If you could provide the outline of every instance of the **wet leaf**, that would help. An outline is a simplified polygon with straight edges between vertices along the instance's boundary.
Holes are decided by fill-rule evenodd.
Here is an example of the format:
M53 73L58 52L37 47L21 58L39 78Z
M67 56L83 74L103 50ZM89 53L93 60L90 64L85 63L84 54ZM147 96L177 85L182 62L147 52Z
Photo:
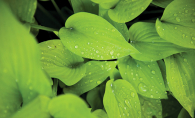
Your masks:
M195 62L194 64L195 52L193 51L190 52L177 54L171 56L167 58L165 58L166 70L167 76L167 80L170 90L173 94L175 98L179 101L182 106L187 110L191 117L195 117L192 115L194 115L195 99L195 88L194 90L195 78L194 80L195 75L194 70L195 72Z
M189 50L190 49L187 49L169 42L161 38L156 31L154 23L141 22L137 22L130 27L129 32L131 41L131 45L135 47L140 53L135 54L131 54L131 56L135 59L143 61L154 61L162 59L171 55L177 53Z
M93 114L98 118L108 118L108 116L105 111L101 109L99 109L95 110L92 114Z
M84 62L84 59L81 57L71 52L65 47L64 46L61 41L62 40L50 40L43 42L42 41L39 45L42 52L41 55L42 68L52 77L60 79L63 82L67 85L72 85L76 83L85 75L86 69L86 68L83 62Z
M114 59L118 58L134 53L138 53L138 51L128 43L117 29L104 19L101 17L93 14L81 12L75 14L68 18L65 24L65 27L61 28L59 32L59 36L66 48L67 48L74 53L80 56L93 59L102 60Z
M157 98L165 99L167 98L166 91L166 90L162 76L161 72L157 63L158 62L145 62L136 60L129 56L125 56L127 57L120 58L119 61L118 68L119 66L119 71L123 79L128 81L128 82L132 84L132 85L138 93L146 97L159 99Z
M153 4L163 8L166 8L168 4L169 4L174 0L153 0L152 3Z
M121 80L121 79L113 82L113 80L109 80L106 85L106 88L103 100L103 103L109 118L130 118L128 117L137 118L141 118L141 111L139 99L136 91L132 85L128 82L125 80Z
M116 5L114 9L110 9L108 12L109 17L114 21L116 22L123 23L128 22L132 20L142 13L144 10L148 7L152 0L120 0L118 4Z
M86 73L84 77L77 83L74 85L67 88L64 88L64 93L70 92L80 95L94 88L100 84L104 81L105 81L107 77L108 77L115 67L116 66L116 62L114 61L108 61L110 62L104 61L90 61L85 64L86 66Z

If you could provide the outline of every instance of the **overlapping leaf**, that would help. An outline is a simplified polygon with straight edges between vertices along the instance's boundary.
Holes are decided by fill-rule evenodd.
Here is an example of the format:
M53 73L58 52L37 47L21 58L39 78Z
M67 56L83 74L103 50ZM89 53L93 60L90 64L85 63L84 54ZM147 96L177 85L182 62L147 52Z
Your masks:
M159 6L163 8L167 8L165 7L173 1L174 0L153 0L152 3L153 4Z
M52 96L51 85L51 80L46 75L41 68L40 57L40 52L39 52L36 40L29 33L25 27L19 23L13 15L7 5L1 0L0 3L0 16L4 16L0 18L0 24L1 28L0 33L0 55L1 53L0 62L1 67L0 70L0 100L1 98L0 105L0 117L8 117L19 109L22 101L24 106L29 102L35 98L38 94L42 94L48 96Z
M71 94L65 94L67 95L62 95L52 99L49 104L48 108L51 115L55 118L96 118L95 115L92 114L88 109L87 105L82 99L75 95Z
M103 101L104 106L109 118L130 118L128 117L137 118L141 118L141 111L139 99L136 91L132 85L128 82L126 80L122 80L120 79L113 82L113 80L109 80L106 85L106 88L104 96Z
M50 41L46 41L39 44L42 52L41 62L42 60L43 69L52 77L60 79L63 82L67 85L72 85L76 83L85 75L86 69L84 63L84 59L81 57L71 52L65 47L63 45L61 41L62 40L48 40Z
M191 117L187 111L183 108L182 109L179 114L178 117L179 118L191 118Z
M108 77L115 67L116 66L116 62L112 61L113 62L109 61L110 62L104 61L90 61L85 64L86 66L86 74L79 82L74 85L67 88L64 88L64 93L68 92L72 92L77 94L80 95L94 88L103 82Z
M167 77L167 81L170 89L174 96L180 103L189 113L191 116L192 117L194 116L195 100L195 72L194 74L195 68L195 62L194 64L195 52L193 51L186 53L176 54L165 59Z
M186 47L189 48L195 48L195 34L194 36L195 28L195 1L193 0L175 0L169 4L165 9L165 10L161 19L162 22L160 22L157 18L156 24L156 28L159 35L164 39L180 46ZM178 7L175 7L176 6Z
M162 59L176 53L189 50L190 49L187 49L169 42L161 38L160 37L156 31L154 23L141 22L137 22L130 27L129 31L131 43L140 53L135 54L131 54L132 57L138 60L145 61L154 61Z
M119 64L118 64L120 75L121 73L122 78L132 84L132 85L138 93L146 97L153 98L167 98L166 91L163 79L158 65L157 62L144 62L136 60L129 56L122 58L119 59Z
M94 3L90 0L71 0L72 8L73 6L74 13L81 12L87 12L92 13L98 15L98 4Z
M118 4L116 5L114 9L110 9L108 12L109 17L114 21L116 22L123 23L128 22L132 20L142 13L144 10L148 7L152 0L120 0Z
M93 14L81 12L75 14L68 18L65 24L65 27L61 28L59 32L59 36L66 48L67 48L74 53L80 56L87 58L102 60L114 59L118 58L134 53L138 53L138 51L132 46L127 42L126 42L124 38L118 30L108 22L106 20L99 16Z
M100 109L96 110L91 114L93 114L98 118L108 118L108 116L104 110Z
M90 0L92 1L99 4L99 6L100 6L105 9L109 9L115 6L119 1L120 0Z
M142 114L142 118L154 118L152 117L158 118L162 118L162 107L160 99L153 99L144 97L140 95L139 94L139 98L141 106Z

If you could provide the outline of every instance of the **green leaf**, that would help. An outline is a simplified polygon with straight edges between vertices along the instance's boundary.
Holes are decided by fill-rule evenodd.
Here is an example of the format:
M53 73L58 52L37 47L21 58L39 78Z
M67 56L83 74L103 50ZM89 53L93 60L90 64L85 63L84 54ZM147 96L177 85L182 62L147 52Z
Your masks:
M104 106L109 117L110 118L130 118L128 117L137 118L141 118L141 111L139 99L136 91L130 83L125 80L122 80L120 79L113 82L113 80L109 80L106 85L106 88L103 100Z
M85 75L86 69L86 68L83 62L84 62L84 59L81 57L71 52L65 47L63 45L61 41L62 40L51 40L40 43L39 45L42 52L41 63L42 61L43 69L52 77L57 78L59 79L67 85L73 85L79 81Z
M82 99L75 95L71 94L64 94L66 95L61 95L52 99L49 104L48 108L51 115L55 118L97 118L88 110L88 106L87 105Z
M108 116L105 111L101 109L98 109L93 112L91 113L93 114L98 118L108 118Z
M76 94L80 95L94 88L103 82L108 77L115 67L116 66L116 62L114 61L108 61L110 62L104 61L90 61L85 64L86 66L86 74L79 82L74 85L67 88L64 88L64 93L68 92L72 92Z
M101 7L108 10L109 9L114 7L119 1L120 0L90 0L92 1L99 4L99 7Z
M83 12L87 12L92 13L98 15L98 4L94 3L90 0L71 0L71 2L73 9L74 13Z
M115 1L120 1L118 0L105 0L107 1L103 0L91 0L92 2L97 3L107 3Z
M166 8L168 4L169 4L174 0L153 0L152 3L153 4L163 8Z
M110 19L110 17L108 15L108 9L105 9L100 6L99 9L99 15L105 19L117 29L123 36L128 43L129 39L129 32L126 24L124 23L118 23Z
M195 33L194 35L195 29L193 28L188 27L175 24L167 23L165 23L161 22L158 18L156 21L156 28L157 32L161 38L165 39L166 40L179 46L185 47L188 48L193 48L194 50L195 46Z
M154 23L141 22L137 22L130 27L129 32L132 46L133 46L141 53L135 54L131 54L131 56L135 59L143 61L154 61L162 59L176 53L189 50L190 49L187 49L171 43L161 38L160 37L156 31Z
M187 111L183 108L182 109L179 114L178 117L179 118L191 118L191 117Z
M118 64L120 75L121 73L122 78L132 84L132 85L138 93L146 97L153 98L157 98L155 99L161 98L162 100L162 98L166 99L167 98L166 91L164 83L161 72L157 63L158 62L144 62L136 60L129 56L122 58L119 59L119 64Z
M138 51L127 42L126 42L124 38L118 30L108 22L106 20L99 16L93 14L82 12L80 12L73 15L68 18L65 24L65 27L61 28L59 32L59 36L66 48L67 48L74 53L80 56L93 59L102 60L114 59L118 58L134 53L138 53Z
M100 87L97 87L89 91L86 97L87 102L88 102L92 109L92 111L96 110L97 109L103 109L103 103L102 99L100 95Z
M46 96L41 95L37 97L34 100L29 103L19 111L12 116L11 118L27 118L25 117L32 118L49 118L51 117L50 114L48 110L48 107L50 100L51 99Z
M142 113L142 118L154 118L152 117L158 118L162 118L162 107L160 99L153 99L144 97L140 95L138 96L140 101Z
M195 75L194 70L195 72L195 62L194 64L195 52L193 51L186 53L176 54L167 58L165 58L166 69L167 77L167 81L170 89L174 96L186 110L187 110L191 117L194 117L195 99L195 88L194 90L195 82L195 78L194 80Z
M142 13L149 5L150 4L152 0L120 0L119 2L114 9L110 9L108 12L109 17L114 21L116 22L123 23L128 22L132 20Z
M118 69L115 68L111 74L110 73L110 78L115 80L119 79L123 79L122 78Z
M40 55L39 48L37 44L36 39L34 39L32 35L30 35L26 28L18 21L16 19L13 15L11 11L5 3L1 0L0 3L0 16L4 16L0 18L0 25L3 30L0 31L0 40L0 54L1 54L0 61L1 68L0 69L0 100L1 98L0 105L0 117L8 116L15 112L20 106L23 99L23 107L32 100L39 94L45 95L50 97L52 96L51 83L51 78L48 78L47 76L41 68Z

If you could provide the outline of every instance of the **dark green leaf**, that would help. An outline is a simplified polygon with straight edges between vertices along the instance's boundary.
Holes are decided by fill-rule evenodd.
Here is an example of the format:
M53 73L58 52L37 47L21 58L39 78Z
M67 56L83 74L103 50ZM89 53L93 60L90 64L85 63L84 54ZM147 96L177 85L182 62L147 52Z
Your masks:
M187 111L183 108L182 109L179 114L178 117L179 118L191 118L191 117Z
M80 56L87 58L102 60L114 59L118 58L134 53L138 53L138 51L132 46L128 43L117 29L104 19L101 17L93 14L81 12L75 14L68 18L66 22L65 27L61 28L59 32L59 36L66 48L67 48L74 53Z
M93 114L98 118L108 118L108 116L104 110L100 109L96 110L91 114Z
M63 45L61 41L62 40L48 40L50 41L46 41L39 44L42 52L41 62L42 60L43 69L52 77L60 79L63 82L67 85L72 85L76 83L85 75L86 69L86 68L83 62L84 62L84 59L81 57L71 52L65 47Z
M114 61L108 61L110 62L104 61L90 61L85 64L86 66L86 74L79 82L74 85L67 88L64 88L64 92L66 93L67 92L72 92L77 94L80 95L94 88L103 82L108 77L115 67L116 66L116 62Z
M63 95L53 98L50 102L48 107L49 111L54 118L96 118L88 109L87 105L82 99L75 95L71 94L65 94L67 95Z
M120 0L119 2L114 9L110 9L108 12L109 17L114 21L116 22L123 23L128 22L132 20L142 13L149 5L150 4L152 0Z
M164 83L161 72L157 63L158 62L144 62L136 60L129 56L122 58L119 59L119 65L118 63L119 71L124 80L128 80L129 84L130 82L137 92L138 93L146 97L153 98L167 98L166 91Z
M162 59L171 55L177 53L184 51L187 51L188 49L178 46L165 40L161 38L160 37L156 31L154 23L141 22L137 22L131 26L129 30L132 47L133 45L140 53L135 54L131 54L132 57L138 60L145 61L154 61Z
M103 100L104 106L109 117L110 118L130 118L128 117L137 118L141 118L141 111L139 99L136 91L132 85L128 82L126 80L122 80L120 79L113 82L113 80L109 80L106 85L106 88L104 98Z
M177 54L176 54L172 56L165 58L166 70L167 76L167 80L170 90L173 94L174 96L180 103L188 112L191 116L192 118L194 114L195 102L195 72L195 62L194 64L195 52L193 51L185 53Z

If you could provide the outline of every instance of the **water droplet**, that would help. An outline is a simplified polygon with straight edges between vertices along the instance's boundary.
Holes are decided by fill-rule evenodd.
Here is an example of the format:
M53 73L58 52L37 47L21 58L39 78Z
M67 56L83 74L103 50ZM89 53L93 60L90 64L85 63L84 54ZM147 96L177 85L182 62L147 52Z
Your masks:
M142 92L146 92L148 88L147 87L144 83L140 83L138 86L139 91Z
M134 97L135 97L135 93L133 92L131 92L131 96Z
M110 58L114 59L116 57L113 56Z
M98 49L97 51L96 49L96 53L99 53Z
M185 38L185 34L182 34L182 37Z
M29 89L32 90L34 88L31 86L29 86Z
M89 45L90 43L91 42L86 43Z
M98 34L98 32L94 32L94 34Z
M115 32L117 30L113 29L112 28L112 32Z
M158 91L155 92L158 93Z
M193 41L191 41L191 44L193 44Z
M101 84L101 81L97 81L97 84Z
M135 75L138 76L138 74Z
M103 56L101 56L101 59L103 59Z
M77 44L76 46L75 44L75 48L78 48Z
M133 80L136 80L134 77Z
M130 109L131 107L131 103L130 105L129 99L128 101L126 98L125 103Z
M174 28L177 29L177 27Z
M81 52L81 54L84 54L84 52Z
M134 15L134 13L131 13L131 15Z
M7 110L4 110L4 113L7 113Z
M89 65L91 65L90 61L88 64Z
M182 20L178 17L176 17L176 21L179 22Z
M145 7L141 7L142 11L144 8Z
M195 37L192 37L192 40L195 40Z
M153 95L149 96L152 98L153 98Z
M156 74L155 73L154 69L153 71L151 71L152 74Z
M187 59L184 59L184 62L187 62Z
M144 80L142 79L144 78L140 78L140 81Z
M110 55L113 55L114 51L112 51L114 50L110 51Z
M90 82L93 82L93 80L90 80Z
M175 16L177 16L176 12L174 15Z
M185 10L185 13L188 13L188 10Z
M89 72L89 75L91 75L91 72Z

